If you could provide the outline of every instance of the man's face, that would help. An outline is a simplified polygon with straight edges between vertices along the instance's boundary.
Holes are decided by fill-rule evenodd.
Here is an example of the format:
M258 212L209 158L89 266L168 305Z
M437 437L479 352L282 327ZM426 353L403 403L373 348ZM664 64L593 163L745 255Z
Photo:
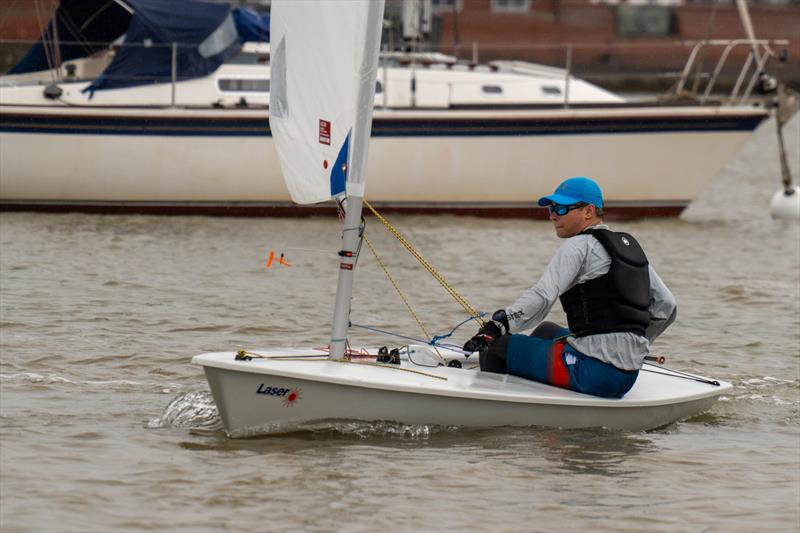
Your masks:
M594 223L596 218L593 206L588 205L570 211L564 215L560 216L555 213L551 212L549 217L559 238L568 238L576 235L586 228Z

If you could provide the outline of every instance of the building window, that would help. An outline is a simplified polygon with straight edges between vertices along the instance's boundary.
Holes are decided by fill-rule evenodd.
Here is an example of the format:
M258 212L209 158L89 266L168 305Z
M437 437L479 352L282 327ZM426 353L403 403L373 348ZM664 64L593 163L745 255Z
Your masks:
M377 81L376 82L376 94L380 94L383 93L383 86L380 80L379 80Z
M461 12L463 9L463 0L432 0L432 8L433 12L438 14L452 12L455 7L456 12Z
M223 78L218 80L218 90L222 92L270 92L270 80L265 78L236 79L232 78Z
M491 11L497 13L525 13L530 12L531 0L491 0Z
M636 38L641 37L666 37L675 34L677 25L673 8L663 5L620 5L615 8L617 33L622 37Z

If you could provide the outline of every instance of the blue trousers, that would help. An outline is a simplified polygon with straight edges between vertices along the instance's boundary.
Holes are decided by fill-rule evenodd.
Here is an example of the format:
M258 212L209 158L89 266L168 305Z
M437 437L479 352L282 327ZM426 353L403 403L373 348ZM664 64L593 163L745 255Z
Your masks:
M510 374L591 395L610 398L620 398L632 388L638 376L638 371L624 371L600 360L580 353L558 337L569 335L569 330L562 327L555 339L524 335L510 335L506 355L507 372Z

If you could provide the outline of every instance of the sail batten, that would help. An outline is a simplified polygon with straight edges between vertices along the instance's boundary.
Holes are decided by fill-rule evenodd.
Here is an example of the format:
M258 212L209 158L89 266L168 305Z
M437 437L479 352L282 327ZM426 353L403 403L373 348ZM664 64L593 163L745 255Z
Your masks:
M270 124L283 175L293 201L301 204L318 203L343 194L363 196L365 174L374 98L374 92L383 15L383 2L370 0L344 0L316 2L298 2L277 0L272 3L270 23L273 42L279 43L272 58L273 82L270 98Z

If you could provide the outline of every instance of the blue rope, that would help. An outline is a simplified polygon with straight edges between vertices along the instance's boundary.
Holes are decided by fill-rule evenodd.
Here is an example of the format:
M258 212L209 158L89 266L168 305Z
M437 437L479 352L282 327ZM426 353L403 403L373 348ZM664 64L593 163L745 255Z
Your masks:
M451 329L449 333L442 335L437 335L432 338L429 344L434 345L440 340L447 338L453 335L454 332L463 325L472 320L476 320L477 318L481 318L488 313L483 312L479 312L477 317L471 316L461 322Z
M479 312L477 316L471 316L459 323L447 333L443 335L436 335L429 341L403 335L373 327L358 324L350 323L350 326L364 329L375 332L408 340L433 346L439 345L443 347L459 351L463 351L460 346L449 344L439 344L439 341L451 337L457 329L472 320L485 316L487 313L483 312Z

